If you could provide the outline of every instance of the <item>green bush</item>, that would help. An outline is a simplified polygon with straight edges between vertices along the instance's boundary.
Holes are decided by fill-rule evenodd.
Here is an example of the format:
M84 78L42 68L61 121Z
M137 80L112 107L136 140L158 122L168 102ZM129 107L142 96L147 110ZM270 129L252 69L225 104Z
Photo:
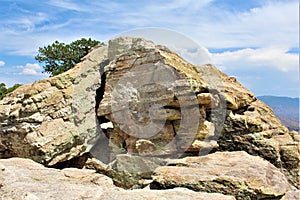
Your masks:
M4 83L0 83L0 101L6 94L10 93L16 89L22 85L20 84L15 84L14 86L7 88L6 89L6 85Z

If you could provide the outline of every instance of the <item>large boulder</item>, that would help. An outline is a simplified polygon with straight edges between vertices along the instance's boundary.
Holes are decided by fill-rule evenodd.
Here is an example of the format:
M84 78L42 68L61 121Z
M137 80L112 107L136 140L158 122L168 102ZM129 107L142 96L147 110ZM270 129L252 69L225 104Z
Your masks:
M202 150L210 150L218 146L215 140L217 133L216 124L213 117L217 117L216 112L211 112L210 116L206 115L206 108L214 108L218 113L219 118L224 121L226 112L225 103L221 92L218 88L211 86L208 76L199 74L197 67L185 61L178 55L165 47L157 46L153 43L139 38L131 38L125 37L111 40L108 47L109 57L112 61L103 69L106 76L104 94L100 102L97 112L98 117L104 120L100 123L110 121L113 125L113 129L108 129L107 134L109 137L109 145L112 149L111 160L115 158L114 152L119 153L120 147L132 154L136 154L146 156L162 156L177 157L187 152L197 154ZM219 76L217 72L210 75L213 76Z
M273 165L259 157L250 155L244 152L217 152L206 156L196 157L188 157L181 159L170 161L167 166L157 168L154 173L153 178L153 183L151 183L151 188L168 188L183 187L191 189L195 191L215 192L217 191L221 193L235 196L238 199L278 199L284 196L288 191L292 190L292 187L282 173Z
M109 44L109 55L111 62L103 69L106 75L105 90L96 113L104 122L109 121L113 124L113 129L107 129L108 142L111 149L110 160L114 160L121 151L142 156L165 156L173 158L188 155L204 155L212 151L245 151L250 154L260 156L281 169L288 178L295 186L299 187L299 169L300 165L299 142L293 138L268 106L256 98L254 94L240 84L234 77L230 77L220 71L212 65L194 66L188 63L175 53L164 47L154 45L153 43L139 38L132 38L125 37L111 40Z

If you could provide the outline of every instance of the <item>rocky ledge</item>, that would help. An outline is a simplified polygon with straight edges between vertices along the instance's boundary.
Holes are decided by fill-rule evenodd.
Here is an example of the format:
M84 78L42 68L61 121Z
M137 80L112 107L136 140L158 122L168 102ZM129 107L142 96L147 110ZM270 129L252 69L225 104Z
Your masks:
M166 190L159 190L139 189L129 191L115 186L110 178L104 175L97 173L93 170L69 168L61 170L46 168L40 164L36 163L29 159L11 158L11 159L0 160L0 195L0 199L6 200L10 199L19 200L28 199L26 200L51 199L68 199L72 200L85 199L118 200L121 196L123 200L156 199L171 199L176 200L181 198L184 199L196 199L200 200L211 199L230 200L236 198L220 194L200 192L200 193L191 191L187 189L181 188Z
M19 87L0 101L0 163L1 167L0 196L4 199L75 199L85 198L92 199L115 199L121 196L129 199L208 199L298 199L300 156L299 133L290 132L281 123L268 106L259 100L233 77L229 77L211 65L196 66L189 63L167 48L139 38L122 37L110 40L108 46L95 47L83 60L72 69L60 75Z

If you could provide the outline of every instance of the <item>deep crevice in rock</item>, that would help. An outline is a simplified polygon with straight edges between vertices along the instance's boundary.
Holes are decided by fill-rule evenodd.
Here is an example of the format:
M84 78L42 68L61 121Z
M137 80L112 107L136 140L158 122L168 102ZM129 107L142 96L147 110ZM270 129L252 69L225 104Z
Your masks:
M72 158L72 159L57 163L54 165L48 167L53 168L60 169L69 168L77 168L81 169L83 168L85 164L88 159L88 158L92 158L92 155L90 153L86 153L78 157Z
M106 78L106 73L104 71L104 67L108 65L109 61L110 60L106 60L100 64L100 68L99 72L101 76L101 82L100 89L99 87L96 91L95 102L96 100L95 111L97 115L97 111L99 107L100 103L102 100L105 92ZM101 121L98 122L101 124Z
M109 60L107 59L100 64L100 68L99 72L101 76L101 83L100 87L96 90L95 103L96 101L95 108L95 113L97 121L98 126L98 133L100 134L98 139L93 146L90 151L91 154L96 158L107 165L110 161L110 157L111 149L109 146L109 136L108 129L109 125L107 126L108 123L111 123L110 119L109 121L105 116L98 116L98 111L100 104L104 97L106 84L106 74L104 71L105 66L109 65ZM105 128L102 128L104 124Z

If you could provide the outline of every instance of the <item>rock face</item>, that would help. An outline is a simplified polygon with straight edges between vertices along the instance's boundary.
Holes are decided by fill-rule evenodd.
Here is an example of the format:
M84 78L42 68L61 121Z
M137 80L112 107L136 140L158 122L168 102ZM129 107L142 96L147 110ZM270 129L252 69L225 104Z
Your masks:
M130 38L119 38L109 42L109 56L112 61L104 70L106 75L105 92L98 109L97 115L112 122L115 129L108 130L109 140L109 146L113 149L111 159L115 158L115 154L120 152L120 145L127 152L138 155L179 157L186 153L197 155L205 154L213 149L224 151L237 151L242 150L254 155L258 155L269 161L284 172L293 184L299 187L299 142L295 141L289 134L287 128L283 126L270 108L254 96L250 91L245 88L234 78L226 75L213 66L209 65L196 67L186 62L176 54L142 39ZM150 152L143 151L143 146Z
M0 158L20 157L29 158L44 165L60 168L75 167L93 169L102 174L99 179L106 177L110 185L108 190L100 189L98 194L103 198L101 191L118 190L125 197L134 197L131 192L113 186L107 176L111 177L115 185L125 188L142 188L148 185L162 189L180 187L185 187L197 191L216 192L233 195L237 198L256 199L269 198L278 199L282 197L287 199L297 194L295 187L299 187L300 150L298 133L289 133L269 107L259 100L233 77L229 77L211 65L195 66L187 62L178 55L167 48L139 38L122 37L111 40L108 46L97 47L72 69L60 75L20 87L0 101ZM168 191L151 191L150 195L163 195L171 197L179 196L196 200L197 192L184 189L175 189ZM135 198L143 197L149 190L134 190ZM84 196L98 188L97 184L82 190L88 192ZM79 174L93 173L92 177L97 176L94 172L83 170L74 170ZM4 186L6 196L15 194ZM49 173L65 173L65 171L53 171ZM11 159L0 161L5 164ZM14 175L6 173L6 177Z
M202 146L214 147L210 142L210 137L214 137L214 125L206 119L205 106L198 101L197 95L203 92L209 91L208 85L204 79L198 73L196 68L165 48L157 47L151 42L133 38L120 38L109 42L109 57L112 61L103 69L106 75L105 90L103 98L100 103L97 113L99 117L104 118L112 122L114 126L114 130L108 130L109 140L109 144L113 151L123 145L126 151L134 154L147 155L147 149L149 155L162 156L176 154L175 157L187 151L198 152ZM217 93L214 98L219 99L219 94ZM208 139L203 144L201 143L204 139ZM211 102L205 102L207 105Z
M299 188L300 180L300 146L296 136L290 135L286 127L284 127L274 113L273 110L261 101L256 99L250 91L245 88L232 77L229 77L223 73L219 72L224 88L227 106L227 110L226 119L222 131L218 140L219 147L218 150L225 151L245 151L252 155L257 155L267 160L283 171L284 173L293 184ZM200 68L204 74L211 70L208 68Z
M15 156L29 158L46 165L53 165L80 155L88 148L87 142L98 136L95 111L96 99L96 91L100 86L101 79L99 67L105 60L107 56L107 47L99 47L89 54L82 63L79 64L73 69L60 75L27 85L23 85L0 101L0 157L5 158Z
M74 200L83 199L116 200L121 198L125 200L156 199L171 199L176 200L181 199L190 200L194 199L201 200L209 199L231 200L236 199L233 197L215 193L194 192L186 189L180 188L169 190L150 190L146 189L142 190L135 190L127 191L113 185L113 181L104 175L98 174L91 170L83 170L68 168L61 170L47 168L28 159L15 158L0 160L0 199L7 200L11 199L18 200L38 200L43 199L56 200L67 199Z

